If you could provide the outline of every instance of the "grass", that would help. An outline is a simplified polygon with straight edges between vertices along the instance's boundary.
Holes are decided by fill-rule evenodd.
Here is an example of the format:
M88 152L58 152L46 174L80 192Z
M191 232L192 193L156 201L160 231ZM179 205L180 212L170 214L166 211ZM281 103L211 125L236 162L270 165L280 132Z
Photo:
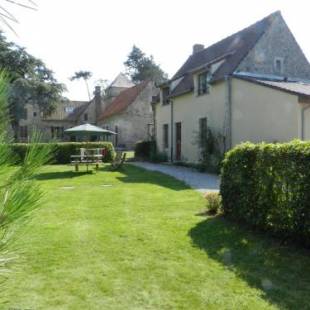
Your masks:
M36 178L46 192L45 200L41 208L35 211L31 222L20 232L22 237L13 245L20 258L12 265L12 272L1 285L1 309L308 309L310 304L310 262L309 253L300 249L281 247L277 242L249 232L219 217L200 217L195 215L205 207L205 201L201 196L177 180L159 173L145 171L126 164L120 172L101 171L95 174L75 173L68 166L46 166Z

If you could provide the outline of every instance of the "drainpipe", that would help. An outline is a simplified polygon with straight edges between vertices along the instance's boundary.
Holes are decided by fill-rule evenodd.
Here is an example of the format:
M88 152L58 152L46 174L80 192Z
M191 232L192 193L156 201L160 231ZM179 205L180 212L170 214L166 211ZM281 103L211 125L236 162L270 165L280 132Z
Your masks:
M301 110L301 140L304 140L305 138L304 126L305 122L305 111L310 108L310 105L305 105L307 106L303 106Z
M173 111L174 111L173 106L173 102L174 101L170 100L171 112L171 139L170 143L171 155L170 153L171 158L171 162L173 162L174 146L174 141L173 136L174 132L173 127L174 118Z
M226 151L232 148L232 79L230 75L226 75L228 76L225 76L226 86L226 107L225 128L226 143L225 144L225 151Z

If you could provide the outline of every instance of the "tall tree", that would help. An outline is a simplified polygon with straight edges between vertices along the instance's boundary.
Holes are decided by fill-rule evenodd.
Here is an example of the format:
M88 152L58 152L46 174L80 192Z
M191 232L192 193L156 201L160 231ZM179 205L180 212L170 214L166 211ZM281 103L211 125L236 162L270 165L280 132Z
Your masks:
M89 99L90 101L91 99L90 91L89 89L88 80L92 77L92 73L89 71L81 71L83 70L75 72L75 74L69 79L72 81L82 79L84 80L86 87Z
M166 73L161 69L159 65L155 63L153 56L148 56L143 53L141 49L134 45L124 64L126 69L127 74L130 76L133 82L138 83L142 81L150 79L151 80L158 83L165 81L168 77Z
M13 128L16 134L17 125L19 120L23 114L24 108L27 103L37 104L43 112L50 113L55 107L56 103L62 100L62 93L65 89L64 85L57 82L51 70L47 68L41 60L29 54L26 49L19 46L12 42L8 42L6 38L2 32L0 32L0 60L1 68L7 72L9 81L8 99L11 119Z

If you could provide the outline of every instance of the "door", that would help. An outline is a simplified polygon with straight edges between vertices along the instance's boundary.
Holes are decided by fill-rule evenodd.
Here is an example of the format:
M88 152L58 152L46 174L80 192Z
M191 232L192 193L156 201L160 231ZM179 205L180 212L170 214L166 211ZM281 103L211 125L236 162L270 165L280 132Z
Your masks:
M182 137L181 130L181 122L177 122L179 123L176 123L176 155L175 157L176 161L180 161L181 159L181 141L182 143L181 135Z

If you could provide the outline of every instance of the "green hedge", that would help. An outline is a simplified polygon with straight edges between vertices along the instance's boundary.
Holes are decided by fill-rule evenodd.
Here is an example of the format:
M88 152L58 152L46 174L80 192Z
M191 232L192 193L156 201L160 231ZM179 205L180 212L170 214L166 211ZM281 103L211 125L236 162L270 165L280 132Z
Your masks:
M149 160L150 160L151 156L156 152L156 145L155 141L139 141L141 142L137 142L135 146L135 157L140 159Z
M228 216L284 238L294 239L310 247L310 143L294 141L286 144L256 144L246 143L236 147L227 153L223 162L221 177L221 190L223 209L224 213Z
M78 154L80 148L107 148L107 155L104 159L104 162L109 162L113 159L114 155L114 149L112 143L108 142L93 142L89 143L81 142L63 142L59 143L50 143L53 151L53 163L58 164L65 164L70 163L70 155ZM12 153L15 155L17 163L20 163L24 158L29 144L23 143L16 143L12 144L11 143ZM41 144L44 145L44 143Z

